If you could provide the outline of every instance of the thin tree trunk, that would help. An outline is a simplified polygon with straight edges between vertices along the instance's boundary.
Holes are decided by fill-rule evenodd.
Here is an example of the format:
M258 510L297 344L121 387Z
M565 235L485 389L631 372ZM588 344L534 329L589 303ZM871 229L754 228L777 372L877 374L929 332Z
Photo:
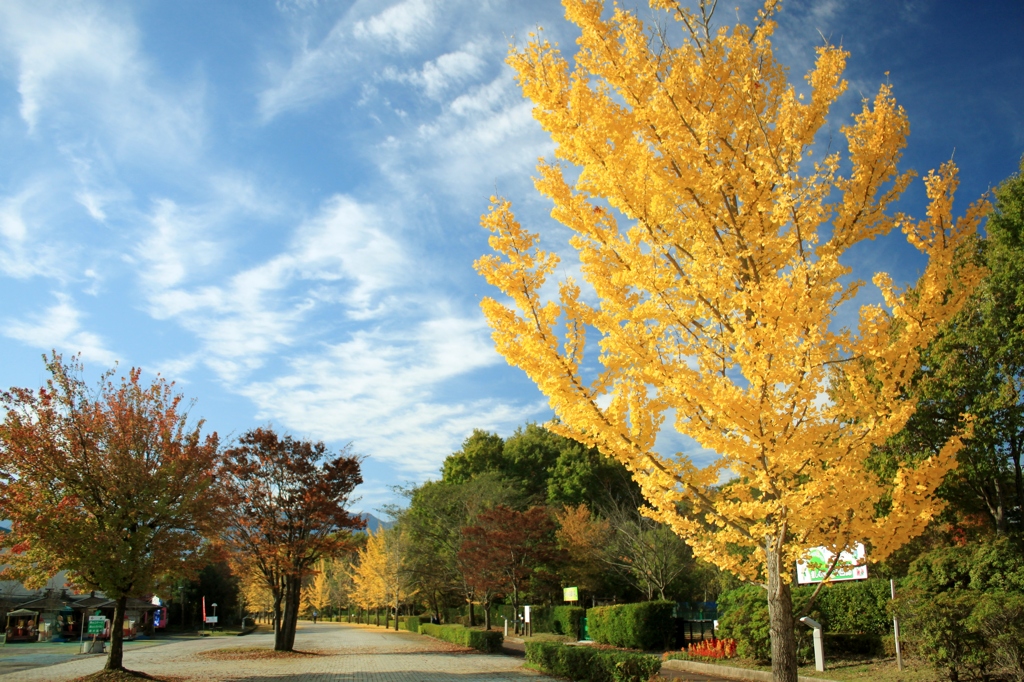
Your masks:
M273 595L273 611L272 615L275 639L275 648L277 647L277 643L280 636L282 621L282 612L283 590L279 587Z
M766 565L768 580L768 598L773 682L797 682L797 669L796 648L791 594L789 586L783 579L782 555L780 550L782 541L776 547L775 538L767 538L766 543Z
M114 614L111 621L110 642L110 651L104 669L107 670L123 670L123 627L127 597L123 595L116 600Z
M476 623L475 624L475 619L474 606L472 598L467 600L468 602L469 627L474 627Z
M490 600L483 603L484 610L485 630L490 631L491 629L491 611L490 607L491 605Z

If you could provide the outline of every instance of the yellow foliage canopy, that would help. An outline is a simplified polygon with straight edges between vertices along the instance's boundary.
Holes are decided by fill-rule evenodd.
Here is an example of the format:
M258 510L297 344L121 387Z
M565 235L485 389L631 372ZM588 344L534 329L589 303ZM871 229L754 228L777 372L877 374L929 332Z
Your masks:
M766 552L789 567L810 547L822 545L838 550L865 540L878 560L922 530L936 510L935 487L954 462L958 440L915 469L900 469L892 480L880 480L864 467L872 448L900 430L915 408L903 392L936 328L957 311L981 274L962 258L988 205L979 201L959 220L951 216L958 171L951 162L926 177L927 216L918 222L892 208L913 177L896 169L909 124L886 84L842 130L849 148L843 165L839 151L811 163L815 139L832 105L847 87L842 75L848 53L832 45L818 47L816 65L806 76L808 95L798 94L771 50L773 1L758 16L758 25L702 33L699 19L671 0L651 0L681 22L684 37L674 46L653 38L634 15L616 7L607 21L597 0L564 0L567 17L582 29L574 68L539 35L509 57L536 118L556 143L554 162L540 162L536 188L553 201L552 217L571 229L587 288L570 279L560 283L556 300L546 300L544 284L560 260L517 222L507 201L495 198L484 220L495 253L477 261L477 270L508 299L482 301L499 353L534 379L559 419L548 427L615 457L632 470L656 516L690 541L699 556L751 580L764 575ZM885 305L862 305L857 328L840 327L836 311L852 302L862 284L839 259L853 245L896 229L928 259L916 285L901 291L881 272L873 277ZM700 469L685 457L656 451L655 439L667 420L680 432L722 455L714 464ZM584 356L589 335L598 337L600 369L592 373L594 355ZM880 518L875 504L890 497L892 510ZM563 171L567 165L580 169L574 182Z

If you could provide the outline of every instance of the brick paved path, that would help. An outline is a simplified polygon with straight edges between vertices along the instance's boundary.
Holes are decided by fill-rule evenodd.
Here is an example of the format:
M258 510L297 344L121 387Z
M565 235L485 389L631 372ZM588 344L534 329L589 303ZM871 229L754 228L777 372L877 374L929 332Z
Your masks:
M124 653L126 668L183 680L214 680L228 682L278 682L303 680L313 682L489 682L548 682L552 679L522 668L520 659L507 656L455 652L449 645L411 633L388 631L371 626L325 623L320 624L300 623L295 648L300 651L310 651L319 654L278 659L223 659L204 656L202 652L233 647L272 646L272 635L259 634L233 638L221 637L172 643ZM65 681L102 669L106 656L83 656L75 661L0 676L0 681Z

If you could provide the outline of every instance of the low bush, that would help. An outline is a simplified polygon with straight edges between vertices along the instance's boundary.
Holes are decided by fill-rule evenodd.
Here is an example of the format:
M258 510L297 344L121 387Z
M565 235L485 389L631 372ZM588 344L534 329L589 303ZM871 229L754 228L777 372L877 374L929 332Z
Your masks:
M400 624L402 628L408 631L418 633L421 623L420 617L410 616L411 617L404 618Z
M675 624L673 616L674 603L666 601L654 601L592 608L586 611L589 635L594 641L620 647L645 650L662 650L671 648L675 634Z
M558 643L529 641L525 644L527 662L539 667L545 672L555 676L566 678L575 682L646 682L661 669L661 661L655 656L629 652L602 650L584 646L568 646Z
M495 653L500 652L503 641L503 636L501 632L496 630L488 631L469 629L459 625L435 625L423 622L419 627L419 633L452 643L473 648L486 653Z
M822 616L820 621L827 632L842 633L860 633L874 635L883 635L891 631L892 622L887 610L891 595L889 581L885 579L870 579L865 581L843 582L825 586L817 596L816 607Z
M552 609L552 631L555 633L569 636L575 640L579 640L580 636L580 620L586 615L586 611L583 607L569 606L557 606Z
M746 585L722 594L718 600L719 618L718 634L722 637L735 639L739 645L737 651L740 656L753 659L765 665L771 661L771 649L769 631L769 616L766 589L757 585ZM800 661L813 660L813 648L811 630L797 621L794 625L797 648L797 656ZM813 588L793 588L793 616L799 615L813 592ZM809 615L820 622L821 614L814 608Z

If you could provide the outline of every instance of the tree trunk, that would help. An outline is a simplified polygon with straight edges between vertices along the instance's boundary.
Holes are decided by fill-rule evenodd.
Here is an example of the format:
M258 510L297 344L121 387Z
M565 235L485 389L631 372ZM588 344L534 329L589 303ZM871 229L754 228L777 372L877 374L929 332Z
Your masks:
M278 638L281 631L282 619L282 610L283 592L278 588L273 595L273 611L272 615L275 639L275 646L276 648Z
M791 594L789 586L783 579L782 553L777 551L774 538L767 538L766 543L766 565L768 580L768 599L773 682L797 682L797 669L796 648Z
M284 606L280 626L275 635L275 651L293 651L301 593L301 580L290 576L284 580Z
M490 631L491 629L491 617L490 602L489 600L483 603L484 610L485 630Z
M116 600L114 614L111 621L110 642L110 651L104 669L107 670L123 670L123 626L126 607L127 596L123 595Z
M468 602L469 627L474 627L476 623L475 622L474 604L473 603L472 598L467 600Z

